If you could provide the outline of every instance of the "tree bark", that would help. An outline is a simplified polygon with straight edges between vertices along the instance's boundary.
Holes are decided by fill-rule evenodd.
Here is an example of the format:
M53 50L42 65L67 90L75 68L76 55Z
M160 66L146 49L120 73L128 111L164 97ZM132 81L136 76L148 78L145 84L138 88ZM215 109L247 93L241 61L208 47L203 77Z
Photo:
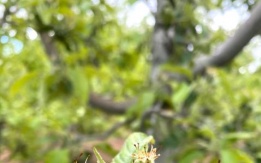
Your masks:
M98 109L104 112L111 114L123 114L133 105L134 105L137 100L135 99L125 100L127 101L121 102L116 102L110 99L107 99L103 97L100 95L93 93L91 93L89 97L88 105L89 105Z
M174 27L169 25L164 24L164 22L161 14L166 6L170 5L168 0L158 0L157 3L157 11L155 14L155 22L154 29L152 37L152 46L151 50L152 60L151 79L151 82L154 83L156 82L159 74L160 73L159 66L166 62L169 58L169 57L172 53L173 49L173 41L175 33L174 31Z
M48 35L48 31L44 32L38 32L40 36L42 43L44 47L44 49L50 60L54 65L58 64L60 61L59 55L57 50L55 46L54 39L50 36Z

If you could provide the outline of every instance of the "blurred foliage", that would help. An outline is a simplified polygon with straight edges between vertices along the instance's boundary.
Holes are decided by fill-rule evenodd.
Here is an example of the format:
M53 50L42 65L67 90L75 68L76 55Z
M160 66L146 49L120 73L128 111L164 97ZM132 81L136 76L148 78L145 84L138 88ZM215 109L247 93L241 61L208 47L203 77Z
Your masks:
M202 54L211 54L213 48L224 41L227 33L223 29L215 30L210 28L211 21L205 15L210 11L231 6L247 5L250 10L256 2L252 0L209 0L201 1L181 0L175 1L175 7L167 6L162 15L166 24L175 25L174 54L166 64L162 66L162 70L183 75L189 78L189 82L184 83L176 82L162 76L162 83L169 84L172 91L171 95L158 90L158 86L152 86L149 80L150 66L149 57L152 28L145 20L137 27L128 27L119 15L124 13L125 6L135 5L136 0L129 0L118 4L105 0L94 0L90 1L80 0L14 0L6 1L2 0L0 5L5 11L1 19L0 42L0 140L0 155L3 150L11 151L10 159L31 162L38 162L43 161L47 163L61 162L65 163L72 162L71 154L75 146L71 140L75 134L84 134L86 137L106 131L114 122L131 117L136 117L135 122L122 132L118 131L115 135L124 136L137 129L142 122L143 115L157 100L162 100L168 104L166 110L175 115L169 126L163 125L159 122L157 126L164 138L160 143L162 147L175 149L175 154L169 156L178 162L189 163L193 161L206 162L215 162L219 158L225 163L236 163L240 161L247 163L261 162L260 124L261 114L259 91L261 87L260 70L249 72L249 64L253 59L247 50L243 51L241 56L228 66L221 69L209 68L207 77L192 80L193 59ZM117 117L105 114L96 110L87 104L90 92L96 92L120 101L130 97L137 97L138 101L125 115ZM48 56L41 35L47 33L57 48L59 63L55 65ZM147 124L146 128L153 129L152 124Z

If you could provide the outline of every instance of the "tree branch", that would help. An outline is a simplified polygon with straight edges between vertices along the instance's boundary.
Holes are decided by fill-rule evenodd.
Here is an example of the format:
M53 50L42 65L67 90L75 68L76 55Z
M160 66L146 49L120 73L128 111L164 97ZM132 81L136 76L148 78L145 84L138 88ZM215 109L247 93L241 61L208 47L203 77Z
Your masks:
M127 110L130 107L135 104L136 100L137 99L133 99L122 102L115 102L110 99L107 99L103 97L100 95L93 93L91 93L89 97L89 99L88 104L104 112L111 114L124 114Z
M162 15L163 11L164 13L164 8L169 5L169 1L167 0L157 0L157 11L155 15L155 18L156 22L154 26L154 30L152 36L152 46L151 51L152 59L151 78L151 82L154 83L158 80L158 78L160 71L160 66L168 60L173 51L173 39L175 35L175 33L174 26L172 26L164 22Z
M222 66L232 61L248 43L251 39L259 33L261 29L261 0L253 9L250 17L244 24L240 26L233 36L230 38L220 46L219 46L211 56L207 57L206 56L198 59L195 62L194 72L195 76L196 76L203 73L206 68L210 66Z
M59 59L60 61L59 57L56 47L55 47L53 38L50 36L49 36L48 32L38 32L42 41L44 48L45 51L52 63L56 64L59 63Z

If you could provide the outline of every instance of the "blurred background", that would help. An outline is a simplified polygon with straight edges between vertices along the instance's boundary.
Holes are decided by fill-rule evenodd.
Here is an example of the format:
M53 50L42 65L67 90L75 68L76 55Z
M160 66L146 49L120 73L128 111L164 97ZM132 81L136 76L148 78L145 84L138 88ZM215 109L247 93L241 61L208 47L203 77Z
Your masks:
M252 16L251 11L258 5L258 0L101 0L0 0L0 163L70 163L77 159L79 163L84 162L89 154L89 163L97 162L92 155L92 147L96 147L108 163L117 154L127 136L133 132L140 131L154 136L161 157L156 162L163 163L215 163L220 159L224 163L246 163L261 162L261 97L259 92L261 88L260 49L261 41L258 32L251 35L248 45L223 46L227 40L238 34L237 29L253 30L244 26L244 22ZM213 59L217 55L224 56L235 55L229 58L222 58ZM225 51L228 47L238 50L234 53ZM207 58L213 58L210 63Z

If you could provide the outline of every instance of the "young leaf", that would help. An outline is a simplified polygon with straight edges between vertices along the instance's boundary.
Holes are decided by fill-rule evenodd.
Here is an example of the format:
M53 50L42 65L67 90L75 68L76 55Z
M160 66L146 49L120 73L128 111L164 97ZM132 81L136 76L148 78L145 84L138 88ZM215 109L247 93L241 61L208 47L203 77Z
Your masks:
M93 150L97 160L97 163L106 163L100 155L96 149L95 147Z
M132 163L132 154L136 151L136 147L135 149L134 145L135 144L139 143L139 147L142 148L146 147L149 143L153 143L154 141L154 140L152 136L149 136L143 133L138 132L130 135L125 142L121 150L115 157L112 161L112 163Z

